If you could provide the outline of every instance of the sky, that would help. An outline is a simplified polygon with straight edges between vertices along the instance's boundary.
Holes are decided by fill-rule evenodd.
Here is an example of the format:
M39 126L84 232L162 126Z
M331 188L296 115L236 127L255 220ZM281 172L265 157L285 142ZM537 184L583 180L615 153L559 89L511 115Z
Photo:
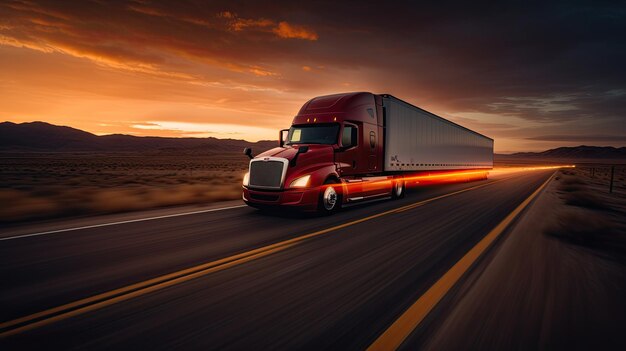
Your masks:
M626 6L624 2L587 1L541 2L518 1L514 2L439 1L422 4L418 2L318 1L38 1L4 0L0 2L0 120L16 122L42 121L70 126L98 134L124 133L136 135L233 138L250 140L277 139L278 129L287 128L303 103L315 96L342 92L363 91L391 94L495 139L495 152L539 151L554 147L579 145L626 146Z

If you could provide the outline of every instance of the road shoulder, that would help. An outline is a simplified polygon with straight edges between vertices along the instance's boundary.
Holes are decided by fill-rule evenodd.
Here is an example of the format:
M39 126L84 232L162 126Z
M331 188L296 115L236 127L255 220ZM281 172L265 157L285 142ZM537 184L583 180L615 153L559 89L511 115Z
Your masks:
M416 341L422 348L437 350L460 349L626 349L626 338L623 334L623 327L626 323L626 271L624 263L606 256L591 248L544 234L545 229L554 224L555 211L562 205L558 180L552 182L525 212L508 233L455 290L452 296L442 302L447 305L439 310L440 314L430 320L427 334L421 333L419 340L408 340L405 346L415 346Z
M201 205L195 205L177 206L165 208L146 210L126 212L114 214L106 214L74 218L65 218L46 220L33 223L23 223L12 226L0 227L0 239L17 236L52 232L73 230L79 228L110 225L113 224L156 219L186 215L191 214L232 209L247 206L240 200L232 200L209 203Z

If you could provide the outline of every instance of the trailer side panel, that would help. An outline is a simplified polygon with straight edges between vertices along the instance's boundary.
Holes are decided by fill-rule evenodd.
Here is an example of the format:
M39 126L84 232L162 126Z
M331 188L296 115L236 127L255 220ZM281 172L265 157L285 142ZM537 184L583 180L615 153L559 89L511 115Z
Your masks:
M463 127L389 95L383 95L383 104L385 111L385 140L384 171L413 171L436 170L474 169L491 169L493 165L493 140L487 137Z

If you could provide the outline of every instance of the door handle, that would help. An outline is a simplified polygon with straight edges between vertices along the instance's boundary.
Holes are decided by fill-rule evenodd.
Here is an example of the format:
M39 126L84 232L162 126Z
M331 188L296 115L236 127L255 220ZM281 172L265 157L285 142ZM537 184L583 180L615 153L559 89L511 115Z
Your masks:
M352 165L353 168L356 168L356 162L357 161L353 160Z

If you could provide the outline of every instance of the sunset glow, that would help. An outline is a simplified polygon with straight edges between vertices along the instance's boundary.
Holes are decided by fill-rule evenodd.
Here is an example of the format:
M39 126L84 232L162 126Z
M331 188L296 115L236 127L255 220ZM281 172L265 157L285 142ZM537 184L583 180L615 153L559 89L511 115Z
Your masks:
M618 72L602 69L623 58L623 50L617 53L598 52L610 38L593 37L597 41L572 41L570 32L580 25L576 17L566 18L557 32L561 44L548 44L551 9L536 8L534 18L546 18L546 23L537 22L538 28L517 38L517 24L493 20L502 17L499 13L476 14L462 29L454 17L471 9L444 10L440 8L398 8L393 18L374 7L358 11L350 5L333 4L330 14L325 5L278 3L270 5L253 4L141 1L115 2L46 2L14 0L0 3L0 119L15 122L42 121L82 129L99 135L116 133L161 136L237 138L252 141L276 138L277 130L288 127L301 105L313 96L350 91L387 92L496 139L495 152L534 151L556 146L588 144L621 146L626 139L623 102L626 90ZM620 32L618 22L603 18L591 24L599 31ZM570 53L588 51L587 42L595 55L573 58ZM554 57L555 64L535 61L534 57ZM466 33L493 33L470 39ZM391 24L380 29L379 23Z

